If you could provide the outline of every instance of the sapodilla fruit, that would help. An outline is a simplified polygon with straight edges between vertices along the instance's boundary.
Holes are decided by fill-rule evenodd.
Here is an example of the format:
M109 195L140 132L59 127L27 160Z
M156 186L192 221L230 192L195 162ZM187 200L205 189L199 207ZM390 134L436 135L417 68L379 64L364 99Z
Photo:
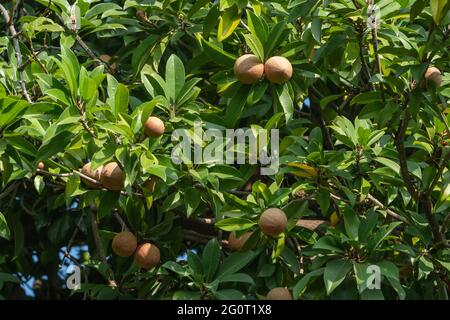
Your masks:
M252 54L246 54L236 59L234 66L234 73L236 77L241 83L246 84L253 84L259 81L263 77L264 73L264 65L258 57Z
M279 56L275 56L270 58L265 62L264 69L265 75L268 80L273 83L280 84L287 82L292 76L293 70L291 63L286 58Z
M44 163L42 161L37 164L37 169L41 170L45 170L46 167Z
M100 178L100 183L107 189L117 191L122 189L124 185L125 176L124 176L123 172L119 166L116 162L110 162L103 167Z
M277 287L272 289L267 293L266 298L268 300L293 300L293 298L290 292L287 288L281 287Z
M239 237L236 237L236 231L235 233L234 231L230 233L228 239L228 247L233 250L237 251L241 249L245 244L252 234L252 232L246 232Z
M94 170L91 170L91 163L86 163L82 168L81 173L95 180L100 181L102 169L103 169L103 165ZM100 186L84 178L82 178L82 180L86 186L90 187L91 188L99 188Z
M112 249L116 255L120 256L121 257L128 257L134 254L136 250L137 246L137 240L135 236L131 232L127 231L124 231L119 233L113 238L112 245Z
M147 269L151 269L157 265L160 261L160 252L159 248L155 245L151 243L144 243L139 246L136 251L134 256L134 260L139 267Z
M266 210L261 214L258 225L263 233L270 236L275 237L282 233L285 229L287 224L287 218L284 212L277 208L270 208Z
M164 134L165 128L163 121L157 117L151 116L146 121L144 125L144 132L147 137L158 137Z
M442 82L442 75L439 69L435 67L429 67L426 71L424 76L426 81L426 82L431 81L432 81L436 84L435 85L437 88L441 86Z

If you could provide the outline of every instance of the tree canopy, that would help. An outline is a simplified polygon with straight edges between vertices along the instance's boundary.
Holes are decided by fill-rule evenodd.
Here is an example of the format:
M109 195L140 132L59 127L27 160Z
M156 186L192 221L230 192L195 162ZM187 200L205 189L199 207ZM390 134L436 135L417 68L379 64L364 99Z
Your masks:
M0 299L77 299L448 299L450 284L450 130L449 126L450 78L450 0L323 0L215 0L108 0L13 0L0 3ZM235 145L235 161L211 161L206 150L227 150L226 132L245 132L243 143ZM262 138L262 132L269 133L252 148L250 141ZM180 140L191 142L183 150Z

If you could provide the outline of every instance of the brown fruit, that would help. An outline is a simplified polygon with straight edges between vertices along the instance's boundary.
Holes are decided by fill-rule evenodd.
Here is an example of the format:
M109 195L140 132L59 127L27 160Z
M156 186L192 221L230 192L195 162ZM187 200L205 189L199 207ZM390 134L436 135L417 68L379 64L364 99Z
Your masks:
M429 67L426 71L424 76L426 81L426 82L431 81L432 81L436 84L435 85L437 88L441 86L442 82L442 75L439 69L435 67Z
M111 59L111 56L107 54L103 54L99 56L99 58L102 62L109 63Z
M293 70L291 63L286 58L279 56L275 56L270 58L265 62L264 69L266 78L271 82L279 84L287 82L292 76Z
M264 65L259 58L254 55L250 54L246 54L236 59L234 66L234 73L236 77L241 83L248 84L253 84L259 81L263 77L264 71Z
M118 233L113 239L112 244L112 249L116 255L120 256L121 257L128 257L132 255L133 255L136 250L137 246L137 240L135 236L130 232L128 231Z
M156 182L156 178L154 177L150 177L145 183L144 181L143 187L145 188L152 193L155 191Z
M287 288L281 287L277 287L272 289L267 293L266 298L268 300L293 300L293 298L290 292Z
M285 229L287 224L287 218L284 212L277 208L270 208L265 210L260 217L259 222L259 226L263 233L270 236L275 237L282 233Z
M117 163L115 162L110 162L103 167L100 178L100 182L106 189L113 190L117 191L123 189L125 177L121 169Z
M137 249L134 256L134 260L139 267L147 269L150 269L156 266L160 261L160 252L159 248L155 245L151 243L145 243L141 245L137 248Z
M141 20L145 21L147 18L145 11L141 10L138 10L136 13L136 17L140 20Z
M37 169L41 170L45 170L46 168L45 164L43 162L39 162L37 165Z
M82 173L87 176L98 181L100 181L101 174L103 167L103 166L98 167L97 169L93 170L92 171L90 167L91 165L90 163L86 163L82 168L81 173ZM91 188L99 188L100 186L84 178L82 178L82 180L86 186L90 187Z
M230 249L237 251L241 249L252 234L252 232L246 232L239 237L236 237L236 233L234 231L230 233L228 239L228 245Z
M163 121L156 117L152 116L150 117L149 117L145 123L144 128L144 132L147 137L157 137L161 136L164 132L165 131L165 127Z

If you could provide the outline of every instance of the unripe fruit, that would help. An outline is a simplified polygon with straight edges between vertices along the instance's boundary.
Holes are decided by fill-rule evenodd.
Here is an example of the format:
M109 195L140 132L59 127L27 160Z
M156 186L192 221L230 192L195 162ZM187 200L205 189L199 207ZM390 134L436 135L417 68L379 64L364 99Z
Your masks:
M265 75L268 80L273 83L280 84L287 82L292 76L293 71L291 63L286 58L279 56L275 56L268 59L265 63L264 67Z
M236 59L234 66L234 73L236 77L241 83L248 84L253 84L259 81L263 77L264 71L264 65L258 57L254 55L250 54L246 54Z
M442 77L441 73L439 69L435 67L429 67L426 71L424 76L426 81L426 82L431 81L432 81L436 84L435 85L437 88L441 86L442 82Z
M151 243L145 243L141 245L140 245L137 249L134 256L134 260L139 267L147 269L151 269L157 265L160 261L160 252L159 248L155 245Z
M121 257L128 257L132 255L133 255L136 250L137 246L137 240L135 236L130 232L128 231L118 233L113 239L112 244L112 249L116 255L120 256Z
M91 170L90 165L91 167L91 163L86 163L82 168L81 173L95 180L100 181L102 169L103 169L103 165L94 170ZM91 188L99 188L100 186L84 178L82 178L82 180L86 186L90 187Z
M156 117L152 116L147 119L147 120L144 125L144 132L147 137L158 137L164 134L165 128L163 121Z
M155 191L156 182L156 178L154 177L150 177L145 183L144 181L143 187L145 188L152 193Z
M228 247L233 250L237 251L241 249L245 244L252 234L252 232L246 232L239 237L236 237L236 233L234 231L230 233L228 239Z
M278 288L274 288L267 293L266 298L268 300L293 300L293 298L290 292L287 288L281 287L276 287Z
M113 190L117 191L123 189L125 177L121 169L117 163L116 162L112 162L105 165L102 170L100 178L100 182L106 189Z
M37 169L41 170L45 170L46 167L44 163L43 162L39 162L37 165Z
M260 228L263 233L270 236L275 237L282 233L285 229L287 224L287 218L285 214L282 210L275 208L269 208L263 212L260 218L258 223Z

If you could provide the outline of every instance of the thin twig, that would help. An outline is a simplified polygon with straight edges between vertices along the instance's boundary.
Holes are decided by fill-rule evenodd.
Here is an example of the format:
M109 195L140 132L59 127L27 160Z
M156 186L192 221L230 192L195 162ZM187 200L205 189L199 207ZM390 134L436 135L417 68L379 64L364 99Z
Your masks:
M408 224L409 223L407 219L405 217L401 216L392 210L387 207L377 199L373 196L370 194L369 194L365 197L369 200L374 204L379 207L383 210L386 211L387 214L394 218L398 220L400 220Z

